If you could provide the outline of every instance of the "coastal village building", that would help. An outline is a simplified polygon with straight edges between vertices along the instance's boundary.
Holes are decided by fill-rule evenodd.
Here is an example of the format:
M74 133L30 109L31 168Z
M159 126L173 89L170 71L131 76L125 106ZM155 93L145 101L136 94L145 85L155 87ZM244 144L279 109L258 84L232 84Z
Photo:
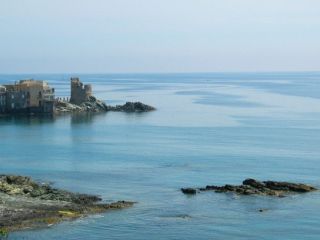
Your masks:
M54 100L55 102L54 88L51 88L45 81L31 80L22 80L13 84L11 84L0 86L0 113L53 113L54 109Z
M53 114L55 111L55 107L58 101L62 101L59 99L55 99L55 90L49 86L47 82L43 81L30 79L31 80L21 80L13 84L0 85L0 114L29 113L33 114L36 113L46 113ZM80 105L85 102L89 101L92 94L92 85L85 85L81 82L79 78L71 78L71 94L70 103L77 105ZM62 102L66 102L64 97Z

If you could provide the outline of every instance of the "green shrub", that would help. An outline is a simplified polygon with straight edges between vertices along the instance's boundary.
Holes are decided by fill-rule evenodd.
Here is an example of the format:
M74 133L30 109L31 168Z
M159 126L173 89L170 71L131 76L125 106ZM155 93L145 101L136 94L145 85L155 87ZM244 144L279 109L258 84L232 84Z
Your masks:
M9 233L7 229L5 228L0 228L0 239L7 239Z

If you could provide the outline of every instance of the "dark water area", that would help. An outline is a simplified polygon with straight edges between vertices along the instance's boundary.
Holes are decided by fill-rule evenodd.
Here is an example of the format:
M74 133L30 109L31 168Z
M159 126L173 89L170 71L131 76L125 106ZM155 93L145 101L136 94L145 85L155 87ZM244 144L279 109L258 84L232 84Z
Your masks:
M0 84L30 78L47 80L51 86L55 87L57 96L66 98L70 93L69 76L79 76L83 82L92 84L95 95L109 104L120 104L126 101L140 101L158 108L155 112L136 114L110 112L101 114L67 115L56 117L6 117L0 119L0 159L1 173L29 175L40 181L52 182L54 186L80 192L97 194L107 201L126 200L139 202L132 208L88 217L71 222L67 222L44 229L22 231L10 234L9 239L301 239L318 239L320 234L320 192L278 198L255 196L238 196L230 194L205 193L191 197L180 193L180 187L195 187L208 185L239 184L247 177L268 180L302 182L320 187L320 146L320 73L302 73L225 73L181 74L106 74L0 75ZM261 213L258 209L268 209Z

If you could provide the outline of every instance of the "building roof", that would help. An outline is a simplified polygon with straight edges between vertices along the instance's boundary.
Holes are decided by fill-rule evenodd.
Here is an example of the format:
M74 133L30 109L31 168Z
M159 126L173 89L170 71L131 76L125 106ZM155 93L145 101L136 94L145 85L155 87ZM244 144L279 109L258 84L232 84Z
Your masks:
M30 79L26 80L21 80L15 85L26 85L30 86L39 85L48 85L48 83L46 83L46 82L42 80L37 80Z

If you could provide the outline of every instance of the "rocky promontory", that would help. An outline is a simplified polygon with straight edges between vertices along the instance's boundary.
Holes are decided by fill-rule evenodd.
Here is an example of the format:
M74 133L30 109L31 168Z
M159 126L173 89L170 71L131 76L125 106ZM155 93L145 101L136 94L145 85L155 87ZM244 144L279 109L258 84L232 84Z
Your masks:
M263 195L280 197L284 197L287 195L292 194L305 193L317 190L315 187L300 183L283 182L273 181L258 181L254 179L247 179L243 181L242 185L229 185L229 184L222 186L209 185L203 188L182 188L181 191L185 194L189 194L193 195L199 192L210 191L214 191L218 193L228 193L228 192L237 194L242 195Z
M111 106L106 104L102 101L97 99L93 96L90 96L88 100L84 102L79 105L73 104L69 102L61 100L58 100L55 104L55 109L57 113L63 113L92 112L106 112L110 111L121 112L148 112L156 110L154 107L144 104L140 102L127 102L123 105L121 105Z
M41 184L34 181L31 178L23 176L5 175L0 175L0 235L4 235L11 231L28 228L45 227L66 220L74 219L86 216L90 214L100 213L115 209L120 209L130 207L134 204L133 202L121 201L110 203L103 203L101 198L95 195L75 193L55 188L54 188L48 184Z

